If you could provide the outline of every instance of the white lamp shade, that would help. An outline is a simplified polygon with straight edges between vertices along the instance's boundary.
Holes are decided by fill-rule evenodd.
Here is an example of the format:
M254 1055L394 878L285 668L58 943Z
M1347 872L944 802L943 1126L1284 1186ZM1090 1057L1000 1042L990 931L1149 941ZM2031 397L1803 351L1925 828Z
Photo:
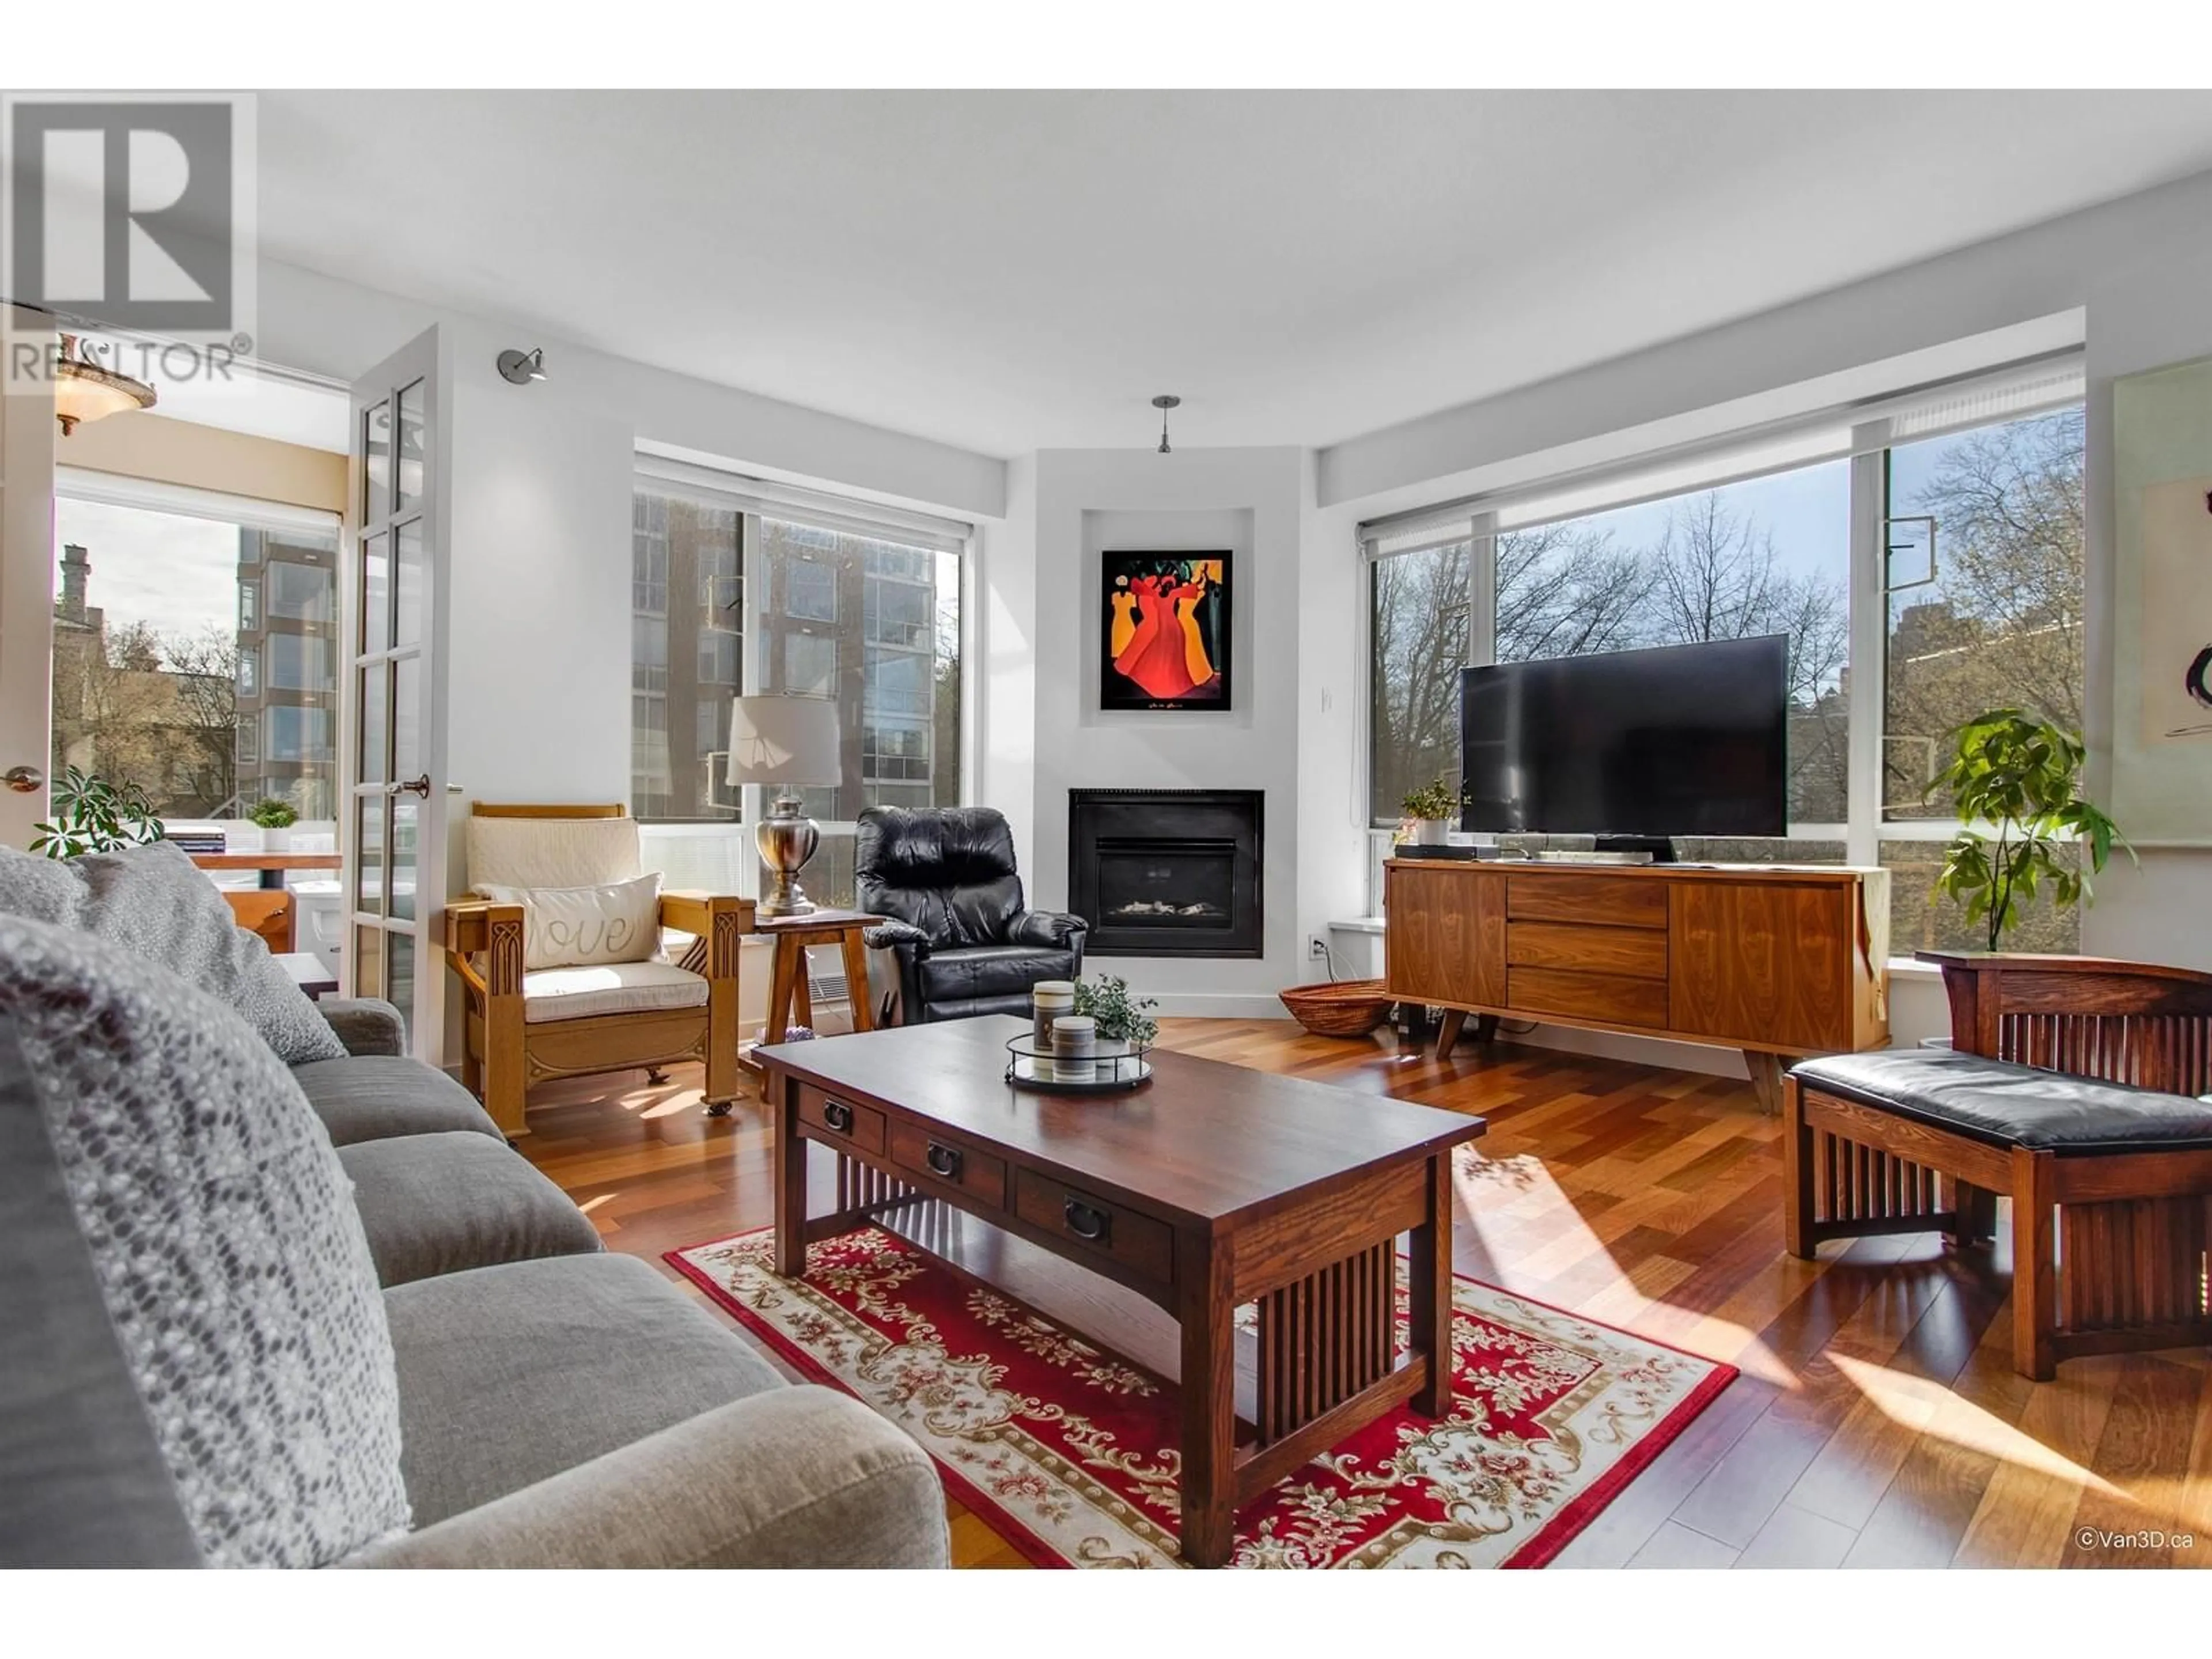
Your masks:
M730 734L727 781L734 785L762 784L795 787L829 787L842 783L842 747L836 702L827 698L752 695L734 699Z

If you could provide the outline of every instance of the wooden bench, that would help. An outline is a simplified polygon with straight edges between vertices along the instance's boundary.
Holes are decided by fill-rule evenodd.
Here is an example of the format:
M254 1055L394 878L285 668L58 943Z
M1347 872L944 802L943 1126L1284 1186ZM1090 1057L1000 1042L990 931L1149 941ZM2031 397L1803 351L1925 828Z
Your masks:
M2015 1370L2042 1381L2067 1357L2212 1342L2207 1250L2212 1241L2212 1105L2196 1098L2212 1087L2212 974L2079 957L1926 954L1942 964L1952 1009L1954 1048L1836 1055L1795 1066L1784 1085L1785 1209L1790 1252L1808 1261L1827 1239L1939 1230L1961 1247L1994 1237L1997 1197L2011 1199Z

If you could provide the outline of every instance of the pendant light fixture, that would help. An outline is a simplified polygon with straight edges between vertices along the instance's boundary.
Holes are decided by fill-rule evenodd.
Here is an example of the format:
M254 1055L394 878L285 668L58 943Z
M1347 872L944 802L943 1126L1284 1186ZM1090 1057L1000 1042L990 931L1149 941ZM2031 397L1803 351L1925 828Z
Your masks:
M154 386L90 360L78 336L64 332L59 337L54 378L55 410L64 437L70 435L81 422L101 419L109 415L152 408L158 399Z
M1171 453L1168 428L1168 412L1178 407L1182 400L1179 396L1172 394L1160 394L1151 399L1152 405L1161 411L1162 428L1158 453L1163 454Z

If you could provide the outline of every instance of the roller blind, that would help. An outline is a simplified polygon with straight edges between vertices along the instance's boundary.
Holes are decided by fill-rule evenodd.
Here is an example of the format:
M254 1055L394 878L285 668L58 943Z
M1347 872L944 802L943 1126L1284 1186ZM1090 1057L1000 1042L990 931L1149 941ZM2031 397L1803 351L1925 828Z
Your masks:
M60 466L54 471L54 493L68 499L129 507L219 522L269 532L334 535L339 525L337 515L327 511L84 469Z
M636 475L653 490L725 508L799 521L824 529L945 552L961 552L975 532L972 523L813 490L641 452L636 456Z

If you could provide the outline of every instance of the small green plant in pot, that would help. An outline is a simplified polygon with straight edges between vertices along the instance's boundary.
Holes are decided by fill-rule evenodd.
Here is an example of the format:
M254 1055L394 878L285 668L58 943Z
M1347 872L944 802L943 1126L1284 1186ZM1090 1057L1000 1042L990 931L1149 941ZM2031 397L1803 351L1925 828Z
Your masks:
M1093 1018L1099 1053L1141 1051L1150 1047L1158 1036L1158 1026L1148 1013L1158 1006L1155 999L1132 996L1126 981L1116 975L1103 975L1076 982L1074 1012Z
M165 829L145 792L135 783L110 781L70 765L51 791L52 819L35 824L29 850L60 860L152 842L163 837Z
M1961 821L1996 825L1994 836L1970 827L1948 843L1936 890L1963 903L1967 921L1984 923L1988 948L1995 952L2046 884L2054 903L2062 908L2093 900L2089 878L2103 871L2116 843L2134 857L2133 849L2111 818L2079 793L2079 776L2087 750L2079 737L2014 708L1981 714L1956 730L1954 759L1929 787L1928 797L1948 791ZM2069 843L2079 848L2078 866L2065 856Z
M283 851L289 849L291 827L297 822L298 814L291 805L279 799L267 798L257 803L249 812L249 821L261 829L264 850Z
M1446 843L1451 822L1460 810L1457 793L1441 776L1409 792L1401 800L1401 811L1407 823L1401 826L1398 840L1414 845L1439 845Z

